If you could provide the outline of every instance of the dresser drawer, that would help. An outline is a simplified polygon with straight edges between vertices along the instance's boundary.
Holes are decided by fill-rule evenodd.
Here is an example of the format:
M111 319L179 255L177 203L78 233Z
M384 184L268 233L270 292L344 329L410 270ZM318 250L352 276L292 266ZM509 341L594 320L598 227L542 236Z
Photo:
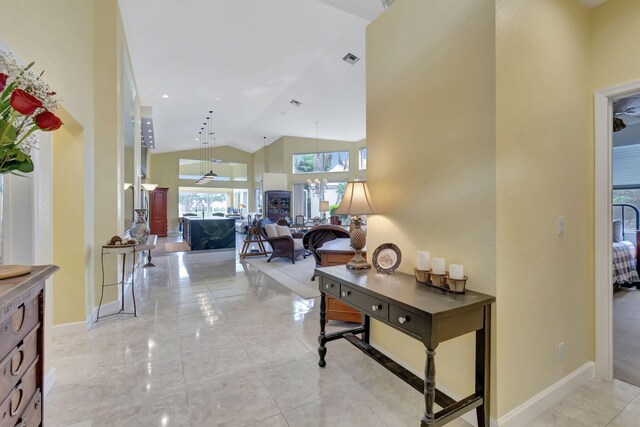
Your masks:
M16 427L40 427L42 419L41 396L40 390L37 390L36 393L15 426Z
M0 427L13 427L17 424L20 417L27 407L36 391L37 385L37 358L28 369L20 381L11 391L5 400L0 405Z
M322 277L321 279L322 287L322 291L329 294L339 297L340 293L340 284L338 283Z
M410 333L419 338L422 338L423 328L426 320L421 316L412 312L402 309L392 305L389 309L389 321L401 329Z
M0 363L0 402L4 399L12 388L16 385L27 369L37 357L38 345L37 341L39 328L35 327L9 354Z
M386 321L388 317L388 311L389 307L387 303L344 285L341 285L341 291L340 298L344 301L349 303L361 309L371 316L378 317Z
M10 353L17 344L35 327L39 320L39 298L37 293L34 298L22 304L6 319L0 325L0 358L4 359L5 356Z

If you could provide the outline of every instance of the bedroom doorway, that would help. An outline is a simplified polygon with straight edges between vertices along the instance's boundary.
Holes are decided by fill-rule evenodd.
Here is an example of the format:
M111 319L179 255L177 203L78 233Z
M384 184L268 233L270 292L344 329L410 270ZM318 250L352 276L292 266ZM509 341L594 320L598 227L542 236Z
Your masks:
M609 380L616 378L640 386L640 284L640 277L637 272L640 235L640 81L596 92L594 101L595 117L595 245L596 376Z
M613 278L613 377L640 387L640 309L640 278L638 274L638 244L640 244L640 93L612 99L613 120L612 125L612 254Z

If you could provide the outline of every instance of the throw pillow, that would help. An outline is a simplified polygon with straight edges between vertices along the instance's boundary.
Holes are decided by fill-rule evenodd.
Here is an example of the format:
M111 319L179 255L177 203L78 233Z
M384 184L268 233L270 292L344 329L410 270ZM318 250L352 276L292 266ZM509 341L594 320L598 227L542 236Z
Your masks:
M290 228L288 226L278 225L276 226L279 237L280 236L292 236Z
M619 242L623 240L623 232L622 221L620 220L617 220L613 221L613 242Z
M275 224L266 224L264 227L266 233L269 238L279 237L278 231Z

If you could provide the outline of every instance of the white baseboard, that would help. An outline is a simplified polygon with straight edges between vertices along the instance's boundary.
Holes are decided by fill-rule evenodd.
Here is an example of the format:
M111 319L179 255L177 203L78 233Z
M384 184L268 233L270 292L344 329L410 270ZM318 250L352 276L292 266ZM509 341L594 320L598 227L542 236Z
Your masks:
M370 340L370 344L379 351L396 362L415 375L423 379L425 378L424 372L416 369L405 361L387 350L376 344L374 340ZM477 427L477 420L476 411L472 410L464 414L461 418L468 423L475 427ZM437 388L444 393L456 400L460 400L462 398L449 390L440 383L437 383ZM498 424L495 418L491 417L490 424L491 422L491 427L497 427Z
M56 379L56 373L55 368L51 368L44 378L43 395L45 398L49 392L52 388L55 383Z
M117 300L102 304L100 311L102 316L114 313L120 310L120 302ZM94 307L90 314L87 317L85 324L86 325L85 330L93 328L96 322L97 308L98 307Z
M534 396L505 415L499 418L498 423L499 427L517 427L524 426L553 406L577 389L581 387L594 377L595 369L595 364L590 361L546 389Z
M84 332L88 329L86 321L80 321L78 322L74 322L54 325L50 328L51 336L56 337L75 334L79 333Z

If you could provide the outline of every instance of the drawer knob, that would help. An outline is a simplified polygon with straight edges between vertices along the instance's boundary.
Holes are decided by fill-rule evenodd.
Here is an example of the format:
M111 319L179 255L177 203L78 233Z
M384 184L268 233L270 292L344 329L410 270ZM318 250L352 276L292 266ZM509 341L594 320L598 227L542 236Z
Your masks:
M374 312L382 309L382 306L380 305L372 305L372 311L374 311Z
M409 321L410 320L409 316L402 316L398 318L399 323L402 324L403 324Z
M342 294L343 298L344 297L351 295L351 292L349 291L343 291Z

